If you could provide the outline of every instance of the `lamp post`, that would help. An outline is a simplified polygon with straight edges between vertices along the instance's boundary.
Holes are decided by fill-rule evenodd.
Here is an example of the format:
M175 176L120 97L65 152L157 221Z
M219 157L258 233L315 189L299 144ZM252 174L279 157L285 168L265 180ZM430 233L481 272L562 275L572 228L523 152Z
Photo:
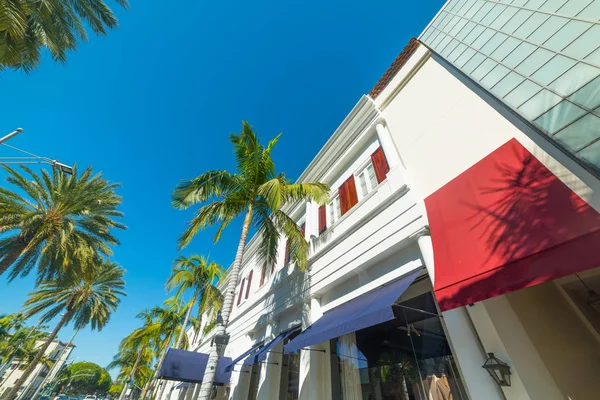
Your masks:
M0 138L0 144L27 155L27 157L0 157L0 164L5 165L16 164L20 165L27 164L45 164L50 165L54 168L70 175L73 173L73 167L60 162L58 160L40 156L34 154L4 143L24 131L22 128L17 128L16 130Z

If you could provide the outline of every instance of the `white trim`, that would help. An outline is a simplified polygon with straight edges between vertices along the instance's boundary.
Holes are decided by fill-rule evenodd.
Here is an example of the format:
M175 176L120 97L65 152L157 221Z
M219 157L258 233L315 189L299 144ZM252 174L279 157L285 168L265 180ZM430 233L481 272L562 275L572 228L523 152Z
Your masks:
M365 284L353 291L332 301L325 305L321 306L321 310L325 313L330 310L375 290L391 284L399 279L424 266L422 262L419 258L418 260L412 260L388 273L366 284ZM425 268L422 272L426 274Z

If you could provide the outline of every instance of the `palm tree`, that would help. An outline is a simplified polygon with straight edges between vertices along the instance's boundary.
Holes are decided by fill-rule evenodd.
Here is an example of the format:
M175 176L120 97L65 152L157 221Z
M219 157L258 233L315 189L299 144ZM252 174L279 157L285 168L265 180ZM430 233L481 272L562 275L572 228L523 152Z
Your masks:
M128 386L130 382L135 382L138 386L142 386L151 379L153 372L151 366L156 354L152 346L144 345L134 341L129 336L121 342L118 353L114 356L112 361L107 367L108 370L119 368L118 380L124 383L119 399L123 399L125 395Z
M22 69L26 72L30 72L39 64L42 47L47 47L53 60L59 62L66 62L68 51L76 50L78 42L87 40L86 25L90 26L95 34L105 35L108 29L116 28L118 24L116 17L106 3L102 0L45 1L27 0L1 0L0 5L0 71L6 68ZM128 7L128 0L115 0L120 6Z
M300 228L281 208L284 204L308 200L323 204L328 200L329 187L321 183L289 183L284 173L277 173L271 154L281 135L271 140L266 147L260 144L258 137L247 122L243 122L241 134L230 134L230 139L237 164L237 173L233 174L226 171L214 170L206 172L192 180L184 181L177 186L172 196L172 202L175 208L185 209L195 204L202 205L179 240L179 247L182 248L188 245L197 232L213 225L219 225L214 241L218 241L224 229L238 216L245 216L234 262L228 273L228 280L221 317L215 331L217 337L225 334L233 304L234 293L239 280L239 274L250 227L254 227L261 238L259 254L269 265L273 265L277 258L277 244L282 234L286 239L291 258L300 269L305 269L307 264L308 245ZM202 398L207 398L212 388L219 355L215 345L211 351L202 386L201 393Z
M141 399L144 399L146 392L152 393L154 389L154 384L158 378L160 370L168 349L173 342L174 338L183 335L180 347L186 350L189 346L189 340L183 329L183 322L186 318L188 306L182 304L178 298L174 297L165 300L162 307L155 307L149 310L144 313L147 318L151 318L152 322L139 331L134 337L147 337L153 342L160 354L152 381L145 389ZM189 317L189 322L194 329L199 329L198 318Z
M211 306L213 308L222 304L222 294L214 285L225 276L225 271L222 266L214 262L209 262L206 257L195 254L189 257L181 256L177 258L171 274L167 281L166 286L167 290L177 289L176 297L182 299L186 292L191 290L193 294L187 306L187 313L182 327L182 331L179 335L174 348L179 348L187 327L190 314L194 305L198 302L198 323L200 324L203 313L207 312Z
M120 185L108 183L100 174L92 175L91 166L78 176L76 167L71 177L55 169L51 175L43 169L39 175L26 167L20 167L29 175L27 178L8 166L3 166L9 174L7 180L20 191L16 192L0 186L0 233L6 234L0 241L0 275L12 266L9 278L13 279L18 276L25 276L37 267L39 280L53 280L74 267L80 267L84 269L93 264L98 256L112 256L111 246L119 243L117 239L111 232L112 228L126 229L124 225L114 220L123 215L117 209L122 199L114 193Z
M33 371L60 330L66 324L73 321L75 329L80 329L85 327L89 324L93 330L100 330L108 323L111 313L115 311L120 301L120 296L125 296L123 275L125 271L114 263L103 260L80 276L70 276L60 280L48 280L42 281L36 290L30 294L25 304L24 312L27 317L42 313L41 320L46 322L63 313L58 323L45 342L39 349L35 357L15 384L7 396L7 400L14 400L21 386Z

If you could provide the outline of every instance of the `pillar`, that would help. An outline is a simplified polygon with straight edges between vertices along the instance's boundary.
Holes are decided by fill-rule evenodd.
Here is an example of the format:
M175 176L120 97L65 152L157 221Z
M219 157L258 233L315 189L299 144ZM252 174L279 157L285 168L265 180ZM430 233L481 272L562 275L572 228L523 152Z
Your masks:
M261 366L258 394L257 399L260 400L277 400L279 397L279 388L281 377L283 344L280 343L267 353L266 361ZM267 324L266 329L265 339L266 344L270 340L274 339L279 333L279 326L278 322L274 322L271 324Z
M390 171L398 166L404 168L401 163L400 157L398 152L393 142L393 140L387 128L384 124L382 120L376 123L376 130L379 142L383 150L387 160Z
M324 400L331 400L331 379L330 350L329 341L311 346L309 350L300 350L300 391L299 398L302 400L317 399ZM305 303L303 309L303 329L305 329L312 323L323 315L320 305L320 298L311 298L309 303Z

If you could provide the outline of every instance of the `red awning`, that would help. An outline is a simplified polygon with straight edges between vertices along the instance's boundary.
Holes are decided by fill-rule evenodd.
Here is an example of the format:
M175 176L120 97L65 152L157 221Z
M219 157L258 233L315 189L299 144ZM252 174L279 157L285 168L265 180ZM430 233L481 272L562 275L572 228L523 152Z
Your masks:
M435 292L442 311L451 309L600 266L600 215L551 172L516 140L512 139L431 195L425 201L429 219L435 257Z

